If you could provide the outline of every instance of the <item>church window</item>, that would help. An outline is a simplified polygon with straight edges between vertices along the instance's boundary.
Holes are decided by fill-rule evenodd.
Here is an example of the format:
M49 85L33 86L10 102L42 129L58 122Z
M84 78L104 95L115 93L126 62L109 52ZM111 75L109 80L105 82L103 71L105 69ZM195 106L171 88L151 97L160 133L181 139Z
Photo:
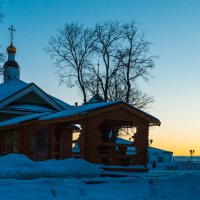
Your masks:
M4 153L5 151L5 135L4 134L0 134L0 153Z
M17 153L18 151L18 144L17 146L18 140L18 135L16 131L8 131L10 132L6 132L5 137L5 151L11 153Z

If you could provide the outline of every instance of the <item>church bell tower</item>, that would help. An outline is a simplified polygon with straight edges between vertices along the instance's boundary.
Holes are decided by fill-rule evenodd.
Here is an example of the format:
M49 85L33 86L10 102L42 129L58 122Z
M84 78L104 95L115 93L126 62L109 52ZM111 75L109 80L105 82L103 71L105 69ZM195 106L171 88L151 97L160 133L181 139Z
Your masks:
M20 68L18 64L15 60L16 49L13 44L13 39L14 35L13 34L15 31L14 27L11 25L9 29L10 33L11 42L9 46L7 47L8 59L5 63L3 67L4 77L4 83L5 83L11 80L16 79L20 79Z

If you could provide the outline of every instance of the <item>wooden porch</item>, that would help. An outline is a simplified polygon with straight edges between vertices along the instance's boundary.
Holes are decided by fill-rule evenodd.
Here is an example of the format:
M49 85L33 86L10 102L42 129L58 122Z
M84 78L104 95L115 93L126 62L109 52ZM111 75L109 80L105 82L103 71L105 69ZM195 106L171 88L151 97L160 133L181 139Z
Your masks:
M102 164L110 166L114 165L125 166L134 165L147 167L146 166L148 159L148 151L147 153L148 142L149 126L154 125L160 125L160 121L157 119L135 108L123 103L119 103L115 105L100 108L67 117L65 116L49 120L35 120L28 122L0 128L0 141L1 145L0 153L21 153L26 155L30 158L34 160L61 159L70 158L70 157L81 158L93 163ZM123 126L130 127L134 127L136 130L132 138L133 140L131 144L117 144L116 141L119 131ZM17 133L17 137L13 144L10 140L10 144L6 144L6 138L9 132L13 133ZM80 134L78 139L74 140L73 135L75 128L77 124L80 128ZM16 152L6 149L6 145L12 145L15 143L17 145ZM72 149L75 143L78 143L81 152L73 153ZM135 154L127 154L127 148L135 148Z

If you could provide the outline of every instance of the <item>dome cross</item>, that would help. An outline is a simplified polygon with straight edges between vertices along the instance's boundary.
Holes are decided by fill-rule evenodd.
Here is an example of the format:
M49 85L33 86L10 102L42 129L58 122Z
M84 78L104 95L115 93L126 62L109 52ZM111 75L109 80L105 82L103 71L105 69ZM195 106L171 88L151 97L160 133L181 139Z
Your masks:
M11 44L12 42L12 41L14 37L14 33L16 30L12 24L8 29L10 32Z

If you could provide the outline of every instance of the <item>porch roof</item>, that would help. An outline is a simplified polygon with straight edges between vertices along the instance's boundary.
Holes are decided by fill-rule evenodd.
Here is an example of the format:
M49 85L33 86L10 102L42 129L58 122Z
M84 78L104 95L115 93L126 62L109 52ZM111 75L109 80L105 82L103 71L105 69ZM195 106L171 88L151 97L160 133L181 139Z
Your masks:
M5 129L3 128L7 127L11 128L12 126L16 126L22 123L35 120L42 116L48 115L49 113L50 112L46 112L42 113L32 114L16 117L2 122L0 122L0 129Z
M146 120L153 125L159 125L161 124L160 120L147 113L136 108L122 101L110 101L112 102L107 102L88 104L80 106L73 107L69 109L55 113L40 117L39 120L45 121L47 123L57 123L67 121L76 120L74 119L79 120L89 115L96 114L96 112L100 113L106 111L111 110L122 107L129 110L129 111Z
M138 116L146 120L151 124L149 125L158 125L158 127L161 123L158 119L149 114L134 107L122 101L113 101L109 102L97 103L92 104L88 104L80 106L72 107L63 111L58 112L54 113L46 112L26 115L14 118L6 121L0 122L0 130L9 129L14 128L20 125L22 125L28 122L32 122L37 120L47 124L54 123L68 122L70 123L74 121L79 120L91 115L108 111L116 109L122 107L128 110Z

